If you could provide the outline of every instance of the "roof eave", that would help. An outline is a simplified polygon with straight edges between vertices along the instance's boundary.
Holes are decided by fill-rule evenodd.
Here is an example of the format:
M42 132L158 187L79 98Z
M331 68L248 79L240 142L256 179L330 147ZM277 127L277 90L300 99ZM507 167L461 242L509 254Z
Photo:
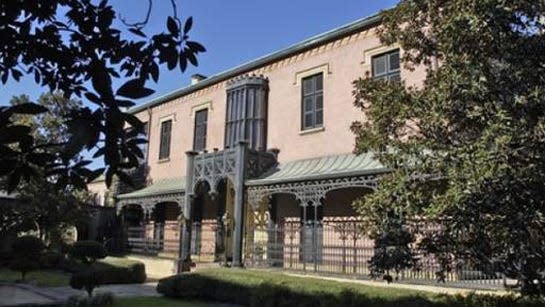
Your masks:
M281 50L217 74L210 77L193 85L180 89L159 97L141 105L132 108L128 110L129 113L134 114L196 91L236 76L240 75L268 64L326 43L376 25L381 22L381 14L377 13L354 22L310 38Z

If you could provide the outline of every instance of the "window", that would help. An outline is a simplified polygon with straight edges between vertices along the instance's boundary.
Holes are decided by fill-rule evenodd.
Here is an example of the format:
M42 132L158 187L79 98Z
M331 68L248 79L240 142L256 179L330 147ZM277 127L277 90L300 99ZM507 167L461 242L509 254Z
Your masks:
M225 148L232 148L241 141L246 141L249 148L256 150L266 150L267 126L267 112L268 90L268 83L267 79L258 77L249 77L232 84L227 89L227 104L225 134Z
M389 81L400 81L400 55L399 50L395 50L390 52L379 55L372 57L372 74L374 78L381 79Z
M172 120L166 120L161 123L161 136L160 143L159 160L165 159L169 158L170 152L171 133L172 125Z
M323 72L315 75L305 78L302 81L302 130L323 127Z
M207 125L208 109L204 109L196 112L195 115L194 140L193 150L198 152L203 151L206 147Z
M142 143L144 144L139 144L139 147L144 157L141 159L143 163L147 161L148 147L148 143ZM142 129L137 137L147 139L148 132L148 127L149 127L147 122L145 122L142 127Z

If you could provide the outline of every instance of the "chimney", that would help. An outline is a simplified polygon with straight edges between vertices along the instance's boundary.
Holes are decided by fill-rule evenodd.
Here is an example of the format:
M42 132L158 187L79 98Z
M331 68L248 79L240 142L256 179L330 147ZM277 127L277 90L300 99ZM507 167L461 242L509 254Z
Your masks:
M194 85L207 78L205 77L207 76L204 76L200 74L195 74L191 76L191 85Z

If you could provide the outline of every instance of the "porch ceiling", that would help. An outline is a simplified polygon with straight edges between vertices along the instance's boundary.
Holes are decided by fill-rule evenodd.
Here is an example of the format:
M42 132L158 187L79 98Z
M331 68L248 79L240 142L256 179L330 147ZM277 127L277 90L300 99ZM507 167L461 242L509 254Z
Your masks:
M276 168L256 179L246 181L246 185L251 186L267 185L271 184L300 181L326 179L355 176L369 175L387 172L387 168L374 158L372 153L368 153L356 155L350 153L345 154L321 157L301 160L293 161L278 165Z
M151 185L139 190L124 194L117 195L117 198L121 200L124 199L133 199L142 198L165 194L182 193L185 191L186 182L185 181L185 177L180 178L175 178L161 179L156 181Z

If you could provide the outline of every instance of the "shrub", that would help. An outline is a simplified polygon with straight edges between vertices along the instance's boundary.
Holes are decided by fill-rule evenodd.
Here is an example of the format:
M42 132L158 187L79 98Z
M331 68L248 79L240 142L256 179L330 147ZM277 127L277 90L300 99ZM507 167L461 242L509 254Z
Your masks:
M41 256L39 261L42 268L50 269L53 268L57 268L62 261L63 261L64 257L63 255L57 252L51 251L47 251Z
M40 266L37 260L28 258L29 257L23 257L19 258L14 258L11 262L9 266L9 268L15 271L17 271L21 273L21 281L25 281L26 274L31 271L37 270L41 267Z
M250 289L236 283L228 283L206 278L196 274L184 274L168 277L160 280L157 286L157 291L169 297L176 297L199 300L209 300L221 302L226 302L243 305L249 305L250 300Z
M39 256L42 252L44 250L45 246L42 241L38 238L33 236L27 236L23 236L19 237L13 242L12 247L13 252L16 257L20 257L21 256L39 258Z
M122 259L118 258L109 257L105 259L97 262L93 264L100 284L119 284L138 283L142 283L146 281L147 275L146 277L145 265L141 262L133 260ZM58 267L67 272L74 273L84 270L88 266L69 258L61 261Z
M212 274L208 277L206 273L186 273L165 278L160 280L157 286L157 291L168 297L209 301L215 301L248 306L269 307L292 306L341 306L354 307L358 306L375 307L391 307L395 306L406 307L473 307L532 307L545 306L545 300L534 298L518 298L514 296L486 295L473 294L464 296L438 295L429 294L425 296L416 294L399 296L392 295L395 291L378 291L374 293L371 287L363 287L368 290L361 291L355 286L323 282L322 286L316 288L314 280L305 280L287 277L272 273L264 273L257 277L251 273L233 271L233 274Z
M70 297L67 301L66 306L74 307L79 306L109 306L115 304L115 296L110 292L103 292L95 294L91 297L79 295L75 295Z
M97 278L101 284L119 284L138 283L142 283L146 281L146 277L145 266L143 263L134 261L136 262L131 262L124 265L116 265L103 262L98 262L93 265Z
M16 239L13 243L12 247L13 253L13 257L10 263L9 267L13 270L21 272L22 281L25 281L25 277L28 272L39 269L39 259L42 252L45 247L41 240L36 237L32 236L23 236Z
M75 289L81 290L85 290L90 298L94 289L100 285L99 281L95 273L95 270L90 266L88 269L78 272L72 275L70 279L70 286Z
M77 289L85 289L87 292L90 299L94 288L98 287L101 283L98 270L93 265L97 259L101 259L106 257L106 251L103 246L103 245L95 241L78 241L72 245L69 252L72 257L81 261L86 266L71 276L70 283L71 287Z
M94 263L98 259L104 259L107 255L106 251L104 247L101 243L95 241L89 240L81 241L76 242L70 247L69 252L70 256L86 264L90 264Z
M8 266L13 258L13 253L10 249L9 251L4 251L0 252L0 267L4 266Z

